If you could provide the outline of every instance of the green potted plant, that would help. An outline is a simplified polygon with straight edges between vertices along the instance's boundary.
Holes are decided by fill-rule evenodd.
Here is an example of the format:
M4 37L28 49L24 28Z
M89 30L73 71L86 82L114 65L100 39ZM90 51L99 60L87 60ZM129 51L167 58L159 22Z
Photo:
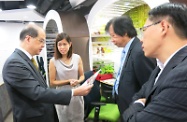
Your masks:
M112 61L112 63L110 62L111 63L106 63L103 61L97 61L99 62L95 62L94 65L94 71L98 71L100 68L101 70L99 74L96 79L99 80L104 80L113 78L114 69L114 65Z

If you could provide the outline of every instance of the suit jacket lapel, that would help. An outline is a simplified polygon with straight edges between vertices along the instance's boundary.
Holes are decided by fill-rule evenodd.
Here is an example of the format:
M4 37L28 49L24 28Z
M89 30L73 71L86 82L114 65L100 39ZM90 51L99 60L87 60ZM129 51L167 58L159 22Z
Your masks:
M21 51L22 50L16 49L15 51L27 62L37 76L38 76L39 80L39 81L43 81L41 82L46 88L47 86L47 85L43 77L39 71L36 71L36 69L32 62L31 61L26 54Z
M147 102L152 94L153 94L157 87L159 87L162 83L163 85L164 80L167 76L168 73L184 60L187 56L187 46L185 47L179 51L173 56L165 67L164 69L157 80L156 84L154 85L152 89L147 98ZM153 80L155 80L154 77Z
M138 44L139 39L136 37L135 37L132 43L129 48L128 52L127 53L126 59L125 59L122 71L122 73L125 66L126 68L126 65L129 59L131 52L133 48L136 44L137 42Z
M137 42L138 44L139 39L136 37L135 37L132 43L129 48L128 53L127 51L127 55L122 68L122 71L120 72L124 72L123 69L124 70L126 66L130 56L131 52L133 48L136 44ZM123 75L121 75L120 77L120 81L122 79ZM120 85L120 84L119 83L119 85Z

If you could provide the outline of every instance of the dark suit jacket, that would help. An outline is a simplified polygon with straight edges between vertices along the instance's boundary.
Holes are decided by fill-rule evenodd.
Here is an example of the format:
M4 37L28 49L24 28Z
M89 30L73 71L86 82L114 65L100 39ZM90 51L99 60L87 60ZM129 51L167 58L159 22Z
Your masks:
M12 102L13 116L14 122L54 122L54 121L57 116L55 111L54 110L54 103L68 105L70 101L72 92L70 91L72 90L58 90L47 88L45 81L42 76L37 70L30 60L21 50L17 49L13 52L13 53L7 60L4 65L3 72L3 78L5 83Z
M159 77L155 85L153 85L155 81L156 74L157 74L156 68L151 75L150 78L138 93L134 96L134 100L136 100L140 98L147 98L146 103L144 108L142 104L136 103L132 103L132 104L123 114L124 122L148 122L146 121L153 122L187 122L187 47L185 47L175 54L168 63Z
M139 39L135 37L135 38L132 43L127 54L122 70L121 74L120 79L118 90L118 96L116 101L121 114L125 111L124 110L128 108L130 103L132 102L132 98L134 94L140 90L142 86L148 79L153 69L155 68L156 64L156 60L154 59L150 59L144 56L144 53L142 49L141 44Z

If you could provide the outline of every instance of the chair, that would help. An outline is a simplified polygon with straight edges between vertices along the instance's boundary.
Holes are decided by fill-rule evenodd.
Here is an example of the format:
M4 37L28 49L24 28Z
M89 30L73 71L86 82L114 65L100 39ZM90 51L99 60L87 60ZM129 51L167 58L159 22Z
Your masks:
M85 96L84 97L84 118L86 119L88 116L90 112L94 107L94 105L90 103L95 102L101 101L100 100L101 97L100 92L100 82L96 80L94 83L94 85L91 90L89 94ZM85 77L85 80L81 83L83 83L95 73L92 71L88 71L84 73Z
M120 115L117 104L115 104L113 99L112 96L112 86L109 86L105 84L101 83L101 88L100 93L101 91L101 97L102 95L100 102L93 102L91 103L95 106L91 111L88 116L88 120L94 120L94 122L104 121L111 122L118 122L118 121L120 117Z
M104 102L105 101L108 103L115 103L115 101L113 97L112 98L112 94L113 86L108 85L104 83L101 83L100 88L101 86L101 91L100 89L101 93L101 97L103 98L100 100Z

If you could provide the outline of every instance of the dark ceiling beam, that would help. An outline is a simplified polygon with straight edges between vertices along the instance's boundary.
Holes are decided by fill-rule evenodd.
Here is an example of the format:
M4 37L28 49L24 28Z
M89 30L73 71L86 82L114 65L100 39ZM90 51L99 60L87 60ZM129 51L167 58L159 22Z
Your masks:
M90 14L89 13L90 11L93 6L97 1L98 0L87 0L78 5L72 8L72 10L76 11L81 14L84 15Z
M71 2L67 2L66 4L65 2L65 5L60 7L60 8L56 10L64 11L67 11L72 9L72 7L70 3Z
M81 9L83 7L88 7L96 3L97 0L87 0L78 5L72 8L73 10L77 9Z
M61 8L61 6L65 6L67 4L65 3L69 1L67 0L55 0L57 1L53 2L52 6L49 8L55 10L59 8Z
M37 2L37 6L42 5L40 4L44 1L42 0L38 0Z
M19 9L19 2L17 1L6 1L5 3L4 1L4 6L6 10L13 9Z
M48 10L52 4L53 4L54 0L42 0L44 1L40 3L42 4L38 5L38 7L37 11L42 14L44 15Z

